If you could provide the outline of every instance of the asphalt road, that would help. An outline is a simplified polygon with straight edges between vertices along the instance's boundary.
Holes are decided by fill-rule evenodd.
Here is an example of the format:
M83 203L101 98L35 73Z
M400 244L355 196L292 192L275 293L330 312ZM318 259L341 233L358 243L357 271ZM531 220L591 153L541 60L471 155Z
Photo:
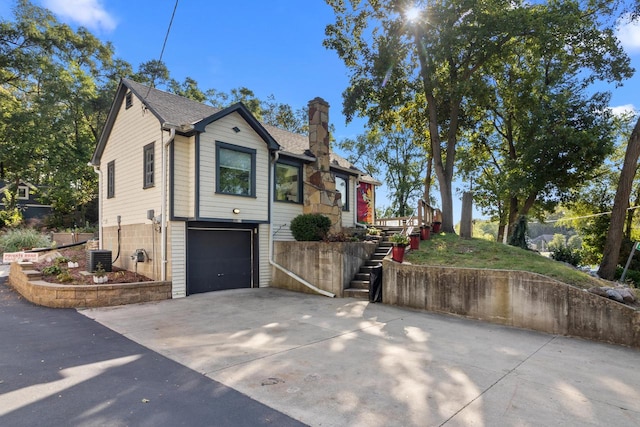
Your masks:
M0 279L0 426L7 426L297 426L305 425L277 411L134 342L71 309L53 309L36 306L24 300L6 284L6 276Z

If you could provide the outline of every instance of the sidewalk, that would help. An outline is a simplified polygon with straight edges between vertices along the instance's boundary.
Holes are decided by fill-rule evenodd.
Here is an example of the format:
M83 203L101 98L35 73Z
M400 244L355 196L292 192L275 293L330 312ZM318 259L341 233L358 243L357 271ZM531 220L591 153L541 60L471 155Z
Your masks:
M259 288L216 292L154 303L81 311L84 315L165 356L206 375L302 422L315 426L567 426L640 426L640 352L622 347L510 328L448 316L408 310L351 299L334 299L290 292L273 288Z

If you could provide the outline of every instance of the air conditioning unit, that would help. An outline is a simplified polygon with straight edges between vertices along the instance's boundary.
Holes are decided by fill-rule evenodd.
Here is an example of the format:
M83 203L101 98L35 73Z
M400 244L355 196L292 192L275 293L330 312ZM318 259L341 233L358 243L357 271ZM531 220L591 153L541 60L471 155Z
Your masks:
M87 252L86 267L88 272L93 273L96 269L99 262L101 264L103 269L107 272L112 272L112 251L108 250L89 250Z

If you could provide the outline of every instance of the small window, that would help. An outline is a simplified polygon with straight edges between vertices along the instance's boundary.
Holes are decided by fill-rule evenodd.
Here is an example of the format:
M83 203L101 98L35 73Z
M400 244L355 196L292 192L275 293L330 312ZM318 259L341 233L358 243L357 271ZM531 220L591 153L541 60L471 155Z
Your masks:
M143 183L143 188L149 188L154 186L154 143L150 143L144 147L143 152L144 163L143 168L144 172Z
M280 201L296 203L301 203L302 188L301 187L301 165L292 162L280 161L275 166L275 200Z
M18 189L17 198L20 200L28 200L29 198L29 188L26 186L19 186Z
M132 92L128 91L126 95L126 100L125 105L127 110L133 106L133 101Z
M255 165L256 151L252 149L232 145L220 142L216 143L216 153L217 169L216 192L218 193L251 197L255 197Z
M341 197L342 211L349 211L349 203L348 184L349 180L348 176L344 175L335 175L335 181L336 191L340 193Z
M107 168L107 198L113 198L115 195L115 161L112 161L108 163Z

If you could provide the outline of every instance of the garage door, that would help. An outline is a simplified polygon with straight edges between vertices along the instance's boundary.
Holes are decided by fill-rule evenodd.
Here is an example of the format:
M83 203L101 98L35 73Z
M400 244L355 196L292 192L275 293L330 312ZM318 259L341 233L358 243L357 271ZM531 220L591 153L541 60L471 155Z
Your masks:
M232 229L188 228L188 251L187 294L193 294L221 290L252 287L253 281L253 229Z

